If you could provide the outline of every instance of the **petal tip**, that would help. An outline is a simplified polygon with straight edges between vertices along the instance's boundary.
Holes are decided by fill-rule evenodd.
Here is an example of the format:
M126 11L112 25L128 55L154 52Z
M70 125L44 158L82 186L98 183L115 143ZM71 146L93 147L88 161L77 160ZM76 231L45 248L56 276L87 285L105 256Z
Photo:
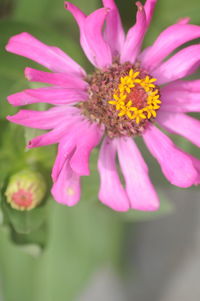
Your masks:
M150 212L158 211L160 207L160 202L153 202L155 203L145 204L147 205L142 204L138 204L131 207L131 209L134 209L139 211Z
M69 7L71 3L67 1L65 1L64 4L64 8L68 10Z
M12 95L8 95L10 96L7 96L7 100L9 104L12 104L12 99L13 99Z
M190 17L186 17L178 19L177 24L184 25L190 23L190 19L191 21Z
M143 11L144 9L144 7L140 1L138 1L135 3L139 11Z
M32 68L26 67L24 70L24 75L27 80L31 81L32 77L31 76L31 72Z
M109 201L108 198L101 192L99 192L98 198L102 204L108 207L117 212L126 212L130 210L131 209L128 203L129 202L124 202L119 204L118 202L111 202L109 198Z
M30 149L34 147L34 143L33 140L35 139L28 141L27 145L26 146L27 149Z
M13 116L9 115L5 118L9 121L12 121L12 117Z

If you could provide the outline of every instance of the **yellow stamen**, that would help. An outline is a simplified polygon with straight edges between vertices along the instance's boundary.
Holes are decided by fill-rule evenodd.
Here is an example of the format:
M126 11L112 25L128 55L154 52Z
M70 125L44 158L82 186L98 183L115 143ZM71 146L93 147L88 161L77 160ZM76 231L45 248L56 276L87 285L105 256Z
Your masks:
M140 84L144 89L147 93L148 92L152 89L150 88L155 88L155 85L153 84L151 84L157 80L155 78L151 78L148 76L147 76L143 79L142 79Z
M120 111L118 115L120 117L125 115L129 117L131 120L132 118L132 113L133 109L132 105L132 101L127 101L129 102L121 106Z
M142 112L144 112L143 109L141 110L137 110L135 111L133 117L132 115L132 119L135 119L136 123L139 124L141 120L146 119L146 115Z
M153 116L155 118L157 114L156 110L160 108L161 101L160 100L159 90L155 89L155 85L153 83L157 80L154 78L150 78L148 75L144 78L138 78L140 71L135 72L132 68L127 75L120 78L120 82L113 96L113 100L110 100L108 103L115 106L117 111L119 111L118 115L119 117L126 116L134 121L138 124L145 119L149 119ZM147 105L143 108L137 108L134 104L134 100L129 100L129 95L133 89L136 85L140 85L144 89L147 94L147 101L146 99Z
M155 111L155 107L151 106L149 106L143 109L143 110L147 112L147 118L150 119L153 115L154 119L157 115L157 112Z

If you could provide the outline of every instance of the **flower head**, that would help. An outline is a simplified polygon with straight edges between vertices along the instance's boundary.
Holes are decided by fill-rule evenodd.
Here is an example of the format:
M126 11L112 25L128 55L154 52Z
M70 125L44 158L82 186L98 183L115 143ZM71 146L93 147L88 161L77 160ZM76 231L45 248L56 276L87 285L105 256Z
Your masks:
M12 208L23 211L26 210L30 210L38 206L41 202L45 195L46 191L46 184L41 174L37 172L29 170L24 170L13 175L10 177L8 185L5 194L7 202L11 205Z
M200 122L184 113L199 111L200 107L199 95L200 91L200 80L181 80L194 72L200 64L200 44L188 46L165 60L175 50L184 43L200 37L200 27L188 23L190 19L183 19L162 32L151 46L141 51L142 43L152 17L156 0L147 0L144 6L139 2L135 2L138 8L135 25L125 34L117 7L114 0L103 0L103 8L97 10L87 16L78 8L69 2L65 2L65 8L73 15L77 22L80 30L80 43L89 61L94 65L95 69L93 73L88 76L82 68L60 49L46 45L27 33L22 33L11 38L7 46L8 51L27 57L48 68L52 72L47 72L26 68L25 73L28 80L50 84L52 86L35 89L29 89L15 94L8 97L8 101L15 106L21 106L41 102L53 105L49 110L42 111L21 110L16 115L7 117L10 121L29 127L50 131L30 141L29 148L58 143L58 152L52 174L53 183L52 194L58 202L71 206L75 205L80 200L80 176L89 174L89 159L91 151L102 141L98 162L98 167L101 180L99 198L104 204L118 211L126 211L130 209L147 210L156 210L159 206L159 199L149 178L147 166L133 138L137 136L141 136L152 155L156 158L166 178L173 184L180 187L188 187L194 184L198 184L200 179L200 161L179 149L157 126L184 137L198 146L200 145ZM125 182L123 187L117 171L117 156Z

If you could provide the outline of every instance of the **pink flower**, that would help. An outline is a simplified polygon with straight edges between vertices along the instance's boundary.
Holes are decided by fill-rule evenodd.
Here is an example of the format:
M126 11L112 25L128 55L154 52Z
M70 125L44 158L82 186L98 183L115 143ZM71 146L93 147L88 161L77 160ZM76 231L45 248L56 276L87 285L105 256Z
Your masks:
M48 68L51 72L45 72L29 68L25 68L25 76L31 81L47 83L52 86L35 89L29 89L15 94L8 97L9 103L15 106L20 106L42 102L54 105L49 110L41 111L21 110L16 115L7 117L10 121L21 125L50 131L45 134L35 138L29 142L29 148L58 143L58 152L52 174L53 183L52 193L55 199L60 203L72 206L78 202L80 197L80 176L89 175L89 159L91 151L102 141L98 162L98 168L101 180L99 195L101 202L117 211L126 211L130 209L147 210L151 211L159 209L159 200L148 175L148 168L138 148L132 138L136 136L141 136L150 152L156 159L160 165L163 173L171 184L181 187L187 187L200 182L200 161L178 148L159 128L161 128L184 137L196 145L200 146L200 121L188 116L186 112L200 112L200 80L181 80L194 72L200 64L200 44L188 46L168 58L178 47L187 42L200 37L200 27L188 23L189 19L183 19L163 31L151 46L141 51L141 46L152 17L156 0L147 0L144 6L139 2L136 3L138 9L136 19L136 23L125 36L118 10L113 0L103 0L104 8L99 9L87 16L73 4L66 2L64 7L72 13L77 22L80 29L80 42L86 56L96 69L89 77L84 70L66 54L58 48L46 45L27 33L21 33L11 38L6 48L10 52L26 57ZM117 169L116 156L118 158L125 185L122 185Z

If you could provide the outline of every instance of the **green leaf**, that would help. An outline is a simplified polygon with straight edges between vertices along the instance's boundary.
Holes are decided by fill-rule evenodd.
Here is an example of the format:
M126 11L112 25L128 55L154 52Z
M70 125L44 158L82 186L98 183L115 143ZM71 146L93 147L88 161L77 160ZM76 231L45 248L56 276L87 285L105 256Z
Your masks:
M35 258L38 258L42 253L42 249L39 245L35 244L27 243L29 244L26 244L18 246L18 249L27 254Z
M42 204L42 205L29 211L20 211L13 209L4 199L2 202L2 207L7 217L7 218L16 232L22 234L27 234L32 232L42 226L47 216L47 206L46 204Z
M38 257L42 252L47 242L47 235L48 229L46 223L43 224L43 225L35 230L28 234L20 234L11 229L10 237L11 237L12 242L16 244L20 250L34 257Z

